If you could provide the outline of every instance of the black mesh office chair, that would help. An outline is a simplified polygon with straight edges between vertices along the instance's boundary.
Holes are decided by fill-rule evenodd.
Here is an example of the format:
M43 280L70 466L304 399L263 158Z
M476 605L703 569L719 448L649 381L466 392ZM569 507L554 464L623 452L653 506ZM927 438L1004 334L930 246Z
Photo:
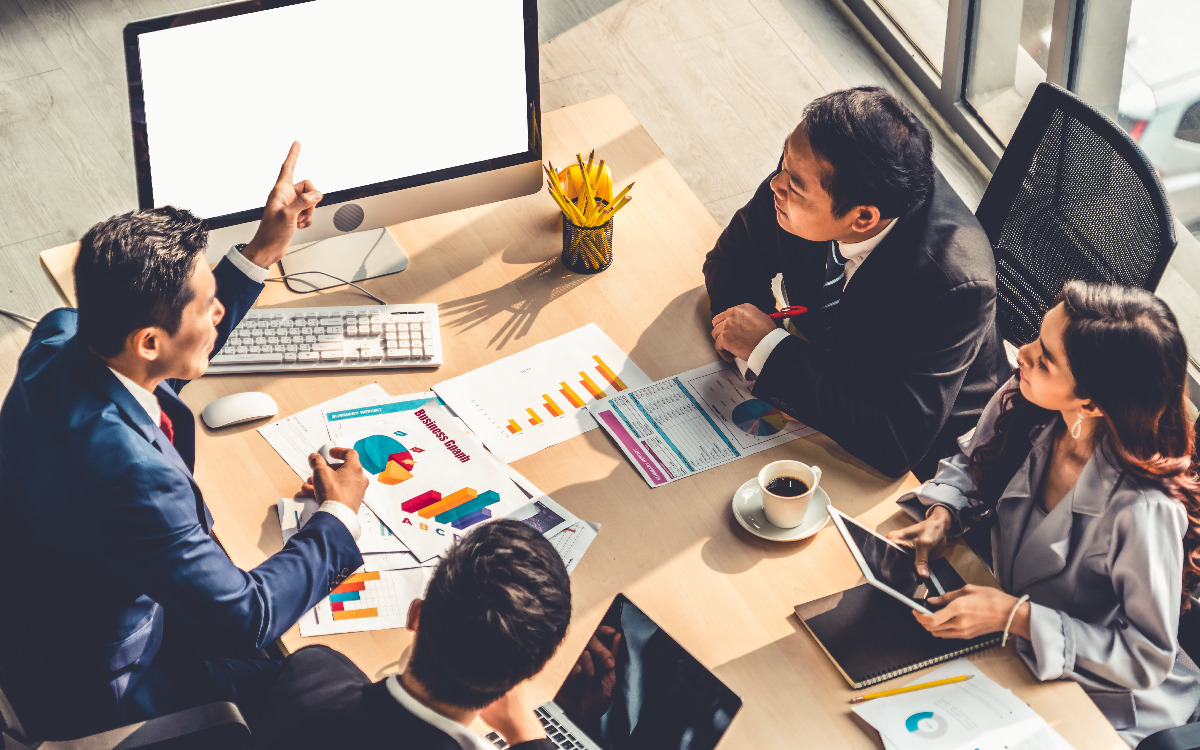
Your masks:
M236 705L228 702L215 702L180 711L164 716L76 739L60 741L41 741L27 733L5 693L0 678L0 749L5 750L148 750L208 750L215 747L224 750L240 750L248 745L250 733ZM63 706L63 712L71 708Z
M1112 120L1065 89L1049 83L1039 84L986 190L976 214L993 245L998 269L998 325L1004 338L1019 345L1036 339L1042 317L1065 282L1075 279L1121 282L1154 291L1177 244L1167 200L1157 175L1137 145Z

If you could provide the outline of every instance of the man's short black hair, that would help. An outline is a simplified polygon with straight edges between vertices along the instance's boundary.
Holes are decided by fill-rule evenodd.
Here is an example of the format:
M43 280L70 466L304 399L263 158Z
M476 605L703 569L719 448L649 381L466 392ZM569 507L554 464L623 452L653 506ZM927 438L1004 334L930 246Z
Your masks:
M74 269L79 316L78 335L81 342L102 356L116 356L123 348L126 337L133 331L150 326L162 328L172 335L179 330L184 309L195 297L190 281L198 257L202 255L207 245L207 229L204 223L188 211L167 206L115 216L94 225L83 237Z
M857 206L876 206L884 219L895 218L924 201L933 185L932 141L929 132L905 105L882 87L864 86L830 93L809 103L804 110L802 125L814 153L832 168L822 179L822 187L832 196L834 214L840 218Z
M408 669L435 700L468 709L483 708L541 670L564 638L571 614L570 579L560 556L540 533L525 524L507 519L478 525L448 550L434 572L425 597Z

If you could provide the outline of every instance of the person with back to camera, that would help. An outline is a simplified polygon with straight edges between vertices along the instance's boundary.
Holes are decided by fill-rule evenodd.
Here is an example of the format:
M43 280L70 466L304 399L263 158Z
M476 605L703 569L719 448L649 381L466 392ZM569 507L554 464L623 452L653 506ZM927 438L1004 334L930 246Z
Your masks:
M475 526L446 552L434 572L425 595L410 605L407 627L415 633L406 669L374 683L343 654L320 645L301 649L287 659L271 694L264 720L254 726L253 746L262 750L323 750L336 747L373 748L411 748L415 750L494 750L493 745L467 727L478 716L500 734L514 750L554 750L525 695L523 682L539 672L561 644L571 617L570 579L560 556L539 532L522 523L503 519Z
M1200 577L1200 488L1193 461L1195 430L1187 415L1187 349L1174 316L1161 299L1139 288L1076 281L1068 283L1042 321L1039 339L1019 349L1019 372L991 399L973 434L962 437L960 453L942 462L935 477L899 502L921 522L889 534L890 539L913 548L918 573L927 577L929 556L940 552L951 537L991 519L992 567L1001 589L971 585L929 600L940 608L929 615L913 614L935 637L972 638L995 631L1015 636L1017 653L1039 680L1072 679L1078 682L1130 745L1158 730L1186 723L1200 706L1200 672L1177 643L1181 604L1188 605Z
M103 220L85 233L74 268L79 309L52 310L35 325L0 415L0 566L13 582L29 577L0 629L0 666L6 691L30 732L42 739L70 738L217 700L235 700L248 718L280 666L258 653L360 565L357 512L367 484L354 451L335 451L346 462L335 472L315 453L310 458L319 511L274 555L249 572L236 567L210 533L214 523L194 477L195 419L177 393L187 381L199 377L261 291L268 267L282 258L297 228L307 226L321 195L308 181L294 182L293 173L301 145L293 144L270 193L256 235L244 248L235 248L211 271L205 260L208 228L190 212L171 207L137 211Z
M786 140L779 166L732 219L704 261L705 284L710 297L715 347L724 359L740 358L756 377L752 394L824 433L851 454L885 474L898 477L911 470L921 479L932 477L938 460L955 452L955 438L971 427L1008 372L995 324L996 270L991 244L973 214L933 166L931 137L921 122L896 98L880 87L861 87L828 93L807 105L800 123ZM779 306L805 305L810 311L781 326L768 316ZM776 294L772 281L781 273L783 283Z

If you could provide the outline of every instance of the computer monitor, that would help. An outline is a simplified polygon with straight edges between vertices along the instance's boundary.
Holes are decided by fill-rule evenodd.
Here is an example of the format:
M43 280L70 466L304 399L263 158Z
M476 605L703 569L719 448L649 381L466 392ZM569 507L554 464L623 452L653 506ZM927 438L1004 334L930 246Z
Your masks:
M536 192L542 185L536 0L248 0L131 23L124 30L139 202L142 209L169 204L188 209L206 221L210 229L209 261L214 262L234 244L251 239L270 188L293 140L301 143L296 179L309 179L325 194L309 228L297 231L284 271L316 270L362 278L402 270L408 261L383 226ZM339 283L310 279L316 287Z

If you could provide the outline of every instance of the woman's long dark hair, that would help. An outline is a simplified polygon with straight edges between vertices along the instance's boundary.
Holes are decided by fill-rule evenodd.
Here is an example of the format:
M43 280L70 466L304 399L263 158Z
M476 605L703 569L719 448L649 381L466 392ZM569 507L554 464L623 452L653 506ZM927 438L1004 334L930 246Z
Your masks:
M1066 285L1055 301L1063 304L1066 317L1064 346L1078 397L1092 400L1103 414L1094 439L1111 453L1109 458L1131 476L1158 486L1170 497L1182 503L1189 519L1184 538L1183 596L1185 608L1200 579L1200 485L1196 470L1196 426L1187 418L1187 348L1174 315L1162 300L1143 289L1113 284L1072 281ZM978 500L992 508L1029 453L1033 429L1054 419L1058 414L1035 406L1015 388L1003 395L993 437L974 451L968 468L979 486Z

